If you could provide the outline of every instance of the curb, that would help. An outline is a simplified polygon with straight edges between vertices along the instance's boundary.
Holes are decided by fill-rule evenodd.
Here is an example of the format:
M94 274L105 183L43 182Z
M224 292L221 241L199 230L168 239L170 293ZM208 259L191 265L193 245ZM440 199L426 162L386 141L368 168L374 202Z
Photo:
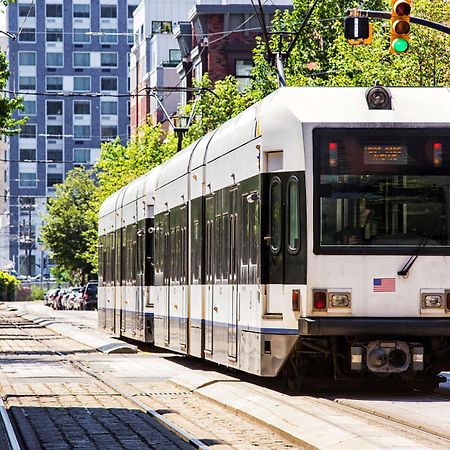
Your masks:
M123 342L113 338L103 336L94 330L89 329L89 334L72 325L63 323L51 318L35 316L24 311L19 310L15 308L7 309L14 312L17 316L41 326L47 328L56 333L62 335L87 346L97 351L107 354L124 354L137 353L137 346Z

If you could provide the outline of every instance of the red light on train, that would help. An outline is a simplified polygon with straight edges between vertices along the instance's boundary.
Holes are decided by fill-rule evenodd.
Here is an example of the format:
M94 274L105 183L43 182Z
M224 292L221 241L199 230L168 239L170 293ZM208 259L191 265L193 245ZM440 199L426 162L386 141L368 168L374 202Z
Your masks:
M329 163L330 167L337 167L337 151L338 147L336 142L330 142L329 145Z
M442 165L442 143L438 142L434 142L436 143L433 143L433 158L434 166L437 167L441 167Z
M300 309L300 292L298 289L294 289L293 291L292 289L292 310L295 311L299 311Z
M315 291L313 295L313 304L314 310L326 310L327 303L326 300L326 296L327 296L326 292L322 291Z

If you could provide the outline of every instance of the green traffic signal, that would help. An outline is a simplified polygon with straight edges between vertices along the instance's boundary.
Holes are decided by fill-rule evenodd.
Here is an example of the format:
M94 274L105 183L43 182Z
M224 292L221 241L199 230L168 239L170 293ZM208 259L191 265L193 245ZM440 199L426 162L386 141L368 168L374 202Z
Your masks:
M396 53L404 53L408 51L409 47L409 43L407 39L401 38L396 38L392 43L392 47Z

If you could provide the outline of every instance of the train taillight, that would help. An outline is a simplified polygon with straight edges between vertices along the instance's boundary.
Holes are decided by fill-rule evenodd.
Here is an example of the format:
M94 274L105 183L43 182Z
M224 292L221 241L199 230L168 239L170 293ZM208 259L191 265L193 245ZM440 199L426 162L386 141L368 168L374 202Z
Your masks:
M296 289L295 289L293 290L292 291L292 310L295 311L300 311L300 290Z
M327 307L327 292L325 291L314 291L313 296L313 307L315 311L325 311Z

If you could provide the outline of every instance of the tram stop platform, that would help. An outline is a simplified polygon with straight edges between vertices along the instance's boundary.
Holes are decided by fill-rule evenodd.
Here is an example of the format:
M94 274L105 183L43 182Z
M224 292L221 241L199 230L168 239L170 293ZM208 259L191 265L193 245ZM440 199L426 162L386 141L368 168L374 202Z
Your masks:
M124 342L96 329L97 325L97 315L96 311L88 311L82 312L82 315L78 314L76 319L71 320L70 315L71 311L57 311L45 306L40 302L15 302L6 304L8 309L15 312L17 316L45 327L61 335L65 336L100 352L108 354L115 353L137 353L137 346Z

